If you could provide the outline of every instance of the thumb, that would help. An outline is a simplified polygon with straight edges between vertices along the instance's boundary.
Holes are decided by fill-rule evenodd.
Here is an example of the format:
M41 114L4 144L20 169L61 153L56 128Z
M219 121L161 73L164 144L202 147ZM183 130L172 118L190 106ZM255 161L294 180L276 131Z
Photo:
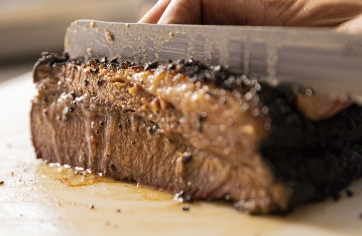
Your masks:
M362 14L357 17L343 24L336 29L337 32L346 33L351 33L353 34L362 33Z
M171 0L159 0L138 22L139 23L153 23L153 24L157 23L168 6L170 4Z

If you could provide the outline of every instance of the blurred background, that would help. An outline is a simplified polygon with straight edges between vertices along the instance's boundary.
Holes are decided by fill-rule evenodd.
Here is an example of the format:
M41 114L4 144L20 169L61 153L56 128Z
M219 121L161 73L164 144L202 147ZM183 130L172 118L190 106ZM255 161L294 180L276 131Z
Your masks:
M63 41L66 28L73 21L79 19L92 19L105 21L128 22L137 22L140 17L157 1L155 0L57 0L0 0L0 82L7 80L32 70L32 67L40 56L41 52L46 51L62 53L63 49Z

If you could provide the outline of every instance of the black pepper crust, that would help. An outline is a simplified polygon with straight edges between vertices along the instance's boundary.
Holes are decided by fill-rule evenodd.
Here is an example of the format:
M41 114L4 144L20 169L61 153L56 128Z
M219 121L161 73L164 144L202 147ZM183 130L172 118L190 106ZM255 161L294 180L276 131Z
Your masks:
M240 92L244 93L250 90L251 87L255 87L258 83L254 80L250 80L247 76L240 76L231 74L228 70L221 66L207 66L200 62L196 60L192 59L185 60L169 61L169 63L165 65L165 69L177 72L186 74L193 82L201 81L207 83L212 83L219 87L230 91L237 90ZM147 63L144 70L156 70L160 66L158 62L151 63Z
M93 68L91 72L95 73L99 71L99 67L102 63L107 68L117 69L119 70L137 67L143 70L155 70L160 67L164 67L164 69L171 70L181 73L184 73L194 82L200 81L208 83L213 83L219 87L230 91L237 90L243 93L249 91L251 87L259 86L256 80L252 80L245 76L240 76L232 74L221 66L211 66L209 67L198 61L193 59L172 61L171 60L165 65L161 65L157 62L149 62L144 65L146 66L139 65L133 62L125 61L120 63L117 57L109 60L107 57L100 59L92 59L86 62L82 58L74 60L69 58L69 55L65 52L61 57L55 53L42 52L41 57L33 68L37 68L39 64L47 63L48 67L51 67L68 63L72 63L78 65L89 63Z
M254 99L262 105L268 107L268 115L271 121L269 133L259 146L259 151L270 166L274 173L275 179L284 183L292 193L290 206L298 205L307 201L319 201L331 196L338 196L340 191L348 186L353 180L362 176L362 131L362 107L355 105L349 107L338 114L326 120L315 122L310 120L298 112L295 107L296 97L294 92L285 88L273 87L265 83L260 83L255 79L250 79L244 75L233 75L221 66L207 66L193 59L185 60L171 61L165 65L161 65L157 62L147 63L144 67L127 61L120 63L117 58L111 59L104 58L101 60L95 59L87 62L93 66L92 72L98 72L99 65L103 64L108 68L126 69L132 67L138 67L145 70L156 70L161 67L181 73L185 73L193 82L201 81L207 83L212 83L221 88L230 91L237 91L243 94L254 90ZM59 56L49 53L43 53L37 64L46 62L51 67L58 64L69 63L80 64L79 60L69 60L68 55ZM149 132L155 132L158 128L156 124ZM206 117L200 117L200 121ZM187 161L191 160L191 156Z
M298 112L295 107L296 96L293 92L285 89L275 89L263 83L262 88L258 94L260 101L268 108L271 121L271 129L268 137L264 140L260 146L260 154L270 162L277 180L278 179L285 183L293 192L290 204L291 206L299 204L307 199L313 199L311 201L319 201L325 199L330 196L339 196L339 191L346 187L354 180L362 176L362 132L360 132L362 125L362 109L359 105L354 105L346 109L334 116L326 120L315 122L310 120Z

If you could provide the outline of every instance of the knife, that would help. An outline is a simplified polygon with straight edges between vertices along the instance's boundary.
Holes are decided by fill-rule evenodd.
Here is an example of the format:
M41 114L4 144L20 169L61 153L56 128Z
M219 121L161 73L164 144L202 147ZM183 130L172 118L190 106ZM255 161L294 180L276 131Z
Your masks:
M85 60L105 57L110 58L117 57L121 60L127 60L141 64L151 61L166 63L171 60L194 58L208 65L222 65L234 74L245 74L250 77L265 81L273 85L286 85L305 93L323 93L332 96L349 96L362 105L362 34L353 34L337 33L329 28L273 27L251 26L222 26L200 25L162 25L107 22L88 20L77 20L68 27L65 36L65 50L72 59L81 58Z

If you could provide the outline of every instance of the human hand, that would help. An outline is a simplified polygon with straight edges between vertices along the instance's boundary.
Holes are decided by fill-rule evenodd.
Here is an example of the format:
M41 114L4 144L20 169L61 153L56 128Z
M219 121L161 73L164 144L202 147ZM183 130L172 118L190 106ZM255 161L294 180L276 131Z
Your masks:
M341 26L339 31L362 31L362 1L358 0L257 0L175 0L159 0L151 10L144 15L138 23L180 24L202 24L225 25L252 25L275 26L312 26L316 27L327 26Z

